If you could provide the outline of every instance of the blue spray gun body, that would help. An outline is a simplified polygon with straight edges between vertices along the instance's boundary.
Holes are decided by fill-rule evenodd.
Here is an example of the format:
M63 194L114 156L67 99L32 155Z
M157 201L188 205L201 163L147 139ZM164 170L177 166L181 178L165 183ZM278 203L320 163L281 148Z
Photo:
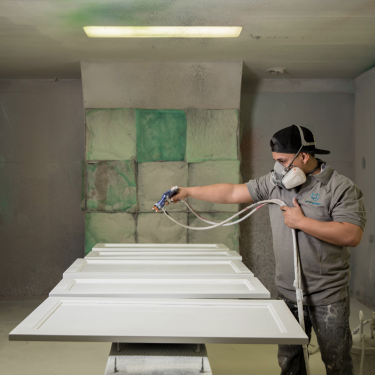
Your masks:
M178 190L178 186L175 186L163 194L161 199L156 203L155 204L152 209L156 211L157 212L161 210L164 206L166 202L167 201L176 194Z

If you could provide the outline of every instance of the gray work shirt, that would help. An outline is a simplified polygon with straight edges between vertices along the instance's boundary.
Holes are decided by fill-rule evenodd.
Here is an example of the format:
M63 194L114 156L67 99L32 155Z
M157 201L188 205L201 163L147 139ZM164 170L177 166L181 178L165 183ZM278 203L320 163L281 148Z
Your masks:
M361 191L351 180L335 171L330 166L326 164L320 173L312 176L307 176L307 181L300 187L288 190L275 186L270 179L271 173L245 183L254 202L270 199L280 199L285 202L287 206L293 207L293 200L295 196L306 217L327 222L332 221L352 223L364 229L366 221L366 213L363 202L363 195ZM297 234L302 270L302 284L304 295L304 304L311 305L325 305L341 300L347 296L350 273L349 264L350 252L347 247L334 245L297 230ZM272 204L269 207L270 218L273 236L273 245L276 263L276 275L275 279L279 292L287 299L296 302L294 283L294 269L292 231L285 223L283 213L278 205Z

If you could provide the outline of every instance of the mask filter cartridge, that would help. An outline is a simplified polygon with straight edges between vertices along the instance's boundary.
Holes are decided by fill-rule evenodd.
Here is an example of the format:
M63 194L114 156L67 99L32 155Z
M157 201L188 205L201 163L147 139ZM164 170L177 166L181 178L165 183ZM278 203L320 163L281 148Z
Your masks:
M298 186L303 184L306 180L306 176L305 174L300 168L296 167L292 167L286 174L283 179L282 182L287 189L291 189Z
M306 180L306 176L304 172L299 168L292 165L288 168L284 168L283 164L276 162L273 170L271 176L271 181L277 186L282 188L291 189L295 187L303 184Z

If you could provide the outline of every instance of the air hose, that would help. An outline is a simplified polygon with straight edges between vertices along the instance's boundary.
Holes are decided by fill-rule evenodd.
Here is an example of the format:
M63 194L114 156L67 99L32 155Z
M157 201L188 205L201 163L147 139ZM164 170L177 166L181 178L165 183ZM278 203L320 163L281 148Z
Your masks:
M269 204L276 204L280 206L285 206L286 204L282 200L276 199L265 200L252 204L225 220L219 223L213 222L205 219L192 208L189 203L184 200L181 200L196 217L210 225L203 227L194 227L182 224L171 217L164 207L166 201L170 201L170 198L177 193L179 187L175 186L170 190L163 194L162 199L156 203L153 209L157 211L162 210L167 217L175 223L190 230L207 230L216 228L222 226L228 226L237 224L243 221L249 217L255 212L262 207ZM294 268L295 278L293 286L296 288L296 297L298 310L299 324L305 332L305 327L303 309L303 295L301 277L301 268L296 233L295 229L290 229L292 230L294 261ZM303 345L302 344L307 375L310 375L310 369L308 355L307 345ZM243 217L233 222L229 221L249 210L254 207L255 208Z

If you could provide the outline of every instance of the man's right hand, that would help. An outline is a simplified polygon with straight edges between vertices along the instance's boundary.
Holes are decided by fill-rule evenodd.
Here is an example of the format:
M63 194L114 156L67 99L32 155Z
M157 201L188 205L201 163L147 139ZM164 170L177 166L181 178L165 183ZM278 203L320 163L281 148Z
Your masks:
M185 200L188 196L188 188L180 187L179 187L177 192L171 199L172 202L176 204L177 202L178 204L180 200ZM165 203L168 204L168 203L169 202Z

